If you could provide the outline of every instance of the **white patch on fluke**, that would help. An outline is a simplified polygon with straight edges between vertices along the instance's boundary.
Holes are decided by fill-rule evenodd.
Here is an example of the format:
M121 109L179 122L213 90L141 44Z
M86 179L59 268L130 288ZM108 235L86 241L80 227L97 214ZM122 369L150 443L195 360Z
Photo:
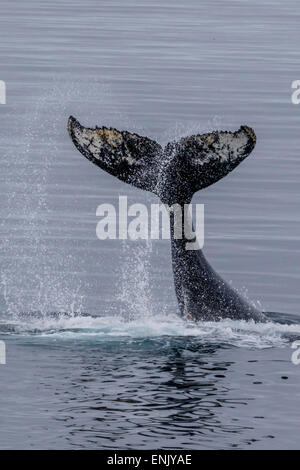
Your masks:
M201 166L213 160L219 160L220 162L233 161L242 156L245 148L248 144L250 138L254 138L249 131L249 133L242 129L236 133L222 132L217 133L218 137L218 140L214 141L214 133L207 135L203 135L195 136L195 139L200 148L202 149L199 157L192 157L191 160L195 165L199 165Z

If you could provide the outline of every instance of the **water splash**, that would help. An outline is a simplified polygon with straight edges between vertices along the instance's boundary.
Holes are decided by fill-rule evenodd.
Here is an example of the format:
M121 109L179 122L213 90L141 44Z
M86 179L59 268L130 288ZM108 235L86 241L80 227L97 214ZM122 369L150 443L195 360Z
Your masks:
M120 291L117 296L121 304L121 313L123 317L127 319L142 318L146 316L153 316L153 303L150 276L150 259L152 251L152 242L150 239L141 241L122 241L122 250L120 264Z
M25 311L38 311L45 314L50 311L81 311L83 302L79 282L73 283L71 276L66 274L66 271L72 272L74 262L70 253L64 252L57 246L51 249L47 243L49 218L51 218L51 211L48 204L48 177L52 166L59 154L57 135L61 126L60 121L64 115L64 102L62 98L62 89L55 84L48 90L28 109L21 122L15 124L13 146L6 145L6 152L2 157L6 173L6 184L5 199L1 227L2 234L0 247L2 260L0 280L4 302L5 315L15 317Z
M192 122L182 122L178 121L169 128L164 131L161 137L161 142L165 145L169 142L176 141L180 140L182 137L186 137L191 135L200 134L211 132L226 126L224 122L224 117L216 115L206 121L199 122L199 120Z

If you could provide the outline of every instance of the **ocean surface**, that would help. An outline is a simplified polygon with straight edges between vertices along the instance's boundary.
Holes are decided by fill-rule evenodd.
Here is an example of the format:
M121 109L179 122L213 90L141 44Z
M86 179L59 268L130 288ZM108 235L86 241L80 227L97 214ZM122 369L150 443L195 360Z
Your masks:
M0 231L0 339L6 343L6 365L0 365L0 449L147 449L151 448L188 449L296 449L300 447L300 368L291 361L293 342L300 339L300 190L300 107L291 102L292 82L299 79L300 8L297 0L225 0L184 1L132 0L40 1L2 0L0 20L0 80L7 82L7 105L0 104ZM146 135L163 144L186 135L218 129L235 130L243 123L253 127L257 135L257 147L247 160L223 180L195 195L193 201L205 204L205 236L204 251L214 268L251 300L268 312L268 322L262 325L227 320L217 323L189 323L178 318L172 275L169 241L100 240L96 237L97 205L104 203L118 205L119 195L128 196L128 203L157 203L155 196L126 185L87 162L74 147L65 129L70 113L87 126L112 126Z

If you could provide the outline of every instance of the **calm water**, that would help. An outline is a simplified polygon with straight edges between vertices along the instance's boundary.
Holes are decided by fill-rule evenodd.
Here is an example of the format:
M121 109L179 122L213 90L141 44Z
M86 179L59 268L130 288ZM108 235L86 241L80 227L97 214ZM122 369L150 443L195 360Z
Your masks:
M291 342L300 338L300 248L299 135L300 107L291 104L291 82L299 78L300 9L297 0L211 1L188 0L182 4L145 0L76 1L2 0L0 23L0 79L7 83L7 105L0 105L1 219L0 338L6 340L7 364L0 367L0 448L299 448L299 368L291 363ZM125 185L87 162L74 148L66 132L67 115L72 114L87 125L104 124L145 134L162 143L188 134L215 129L237 129L242 123L254 127L259 141L253 155L224 180L194 196L194 202L205 203L205 252L215 268L250 298L272 313L264 326L225 321L217 324L188 325L177 318L168 241L142 242L99 241L95 236L97 206L104 202L117 204L119 195L127 195L130 202L157 203L156 197Z

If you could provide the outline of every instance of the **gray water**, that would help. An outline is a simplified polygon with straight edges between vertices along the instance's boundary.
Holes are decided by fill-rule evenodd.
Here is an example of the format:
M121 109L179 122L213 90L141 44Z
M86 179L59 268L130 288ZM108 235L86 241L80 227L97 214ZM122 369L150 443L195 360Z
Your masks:
M1 221L0 338L6 342L8 364L0 366L1 387L0 408L0 448L299 448L299 368L291 362L291 342L300 338L299 309L300 215L299 106L291 104L291 82L299 78L300 9L297 0L212 1L160 2L155 0L125 1L79 1L2 0L0 20L0 77L7 85L7 105L1 105L0 160ZM195 195L194 202L205 203L205 253L216 270L270 314L266 326L227 321L195 325L183 322L177 317L168 241L101 241L96 238L96 207L103 202L118 204L118 195L127 195L130 202L154 203L157 198L128 186L91 165L77 152L66 133L66 122L70 113L87 125L106 125L138 132L164 144L185 135L215 129L237 129L242 123L254 127L258 140L254 153L228 177Z

